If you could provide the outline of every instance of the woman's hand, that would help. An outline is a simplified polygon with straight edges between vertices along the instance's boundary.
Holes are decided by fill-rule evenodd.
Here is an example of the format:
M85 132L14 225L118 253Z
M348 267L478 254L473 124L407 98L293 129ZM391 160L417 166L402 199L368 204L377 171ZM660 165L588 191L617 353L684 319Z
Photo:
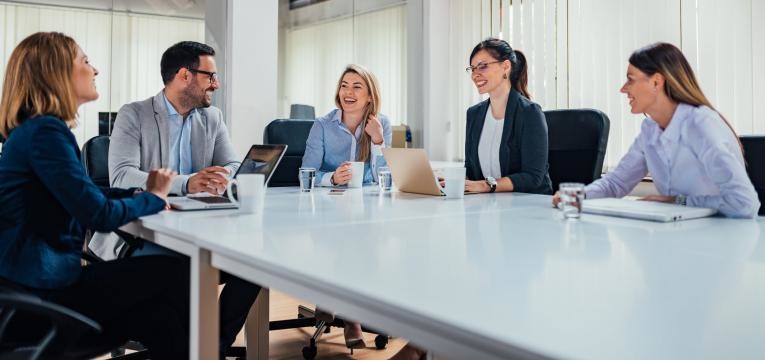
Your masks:
M371 138L372 143L376 145L380 145L384 142L383 133L383 128L381 123L377 117L373 114L370 114L366 122L365 131Z
M148 175L146 186L146 191L150 192L167 201L167 196L171 188L172 182L177 174L174 170L166 169L163 168L150 171Z
M352 170L350 162L345 162L339 166L335 171L332 176L332 183L335 185L343 185L347 184L351 181L352 177Z
M488 192L490 191L490 187L486 181L482 180L474 181L470 180L466 180L465 183L465 191L467 192L480 193Z
M649 195L639 199L637 200L646 201L662 202L667 203L674 203L675 201L675 197L673 196L650 195Z

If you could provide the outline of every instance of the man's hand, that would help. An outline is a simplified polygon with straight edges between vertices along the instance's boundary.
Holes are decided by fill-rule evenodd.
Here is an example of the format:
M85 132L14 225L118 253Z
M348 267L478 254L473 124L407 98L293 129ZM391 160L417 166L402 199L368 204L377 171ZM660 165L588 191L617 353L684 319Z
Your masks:
M187 184L187 193L192 194L203 192L207 192L215 194L219 194L225 191L228 181L229 170L220 166L211 166L201 170L189 178Z

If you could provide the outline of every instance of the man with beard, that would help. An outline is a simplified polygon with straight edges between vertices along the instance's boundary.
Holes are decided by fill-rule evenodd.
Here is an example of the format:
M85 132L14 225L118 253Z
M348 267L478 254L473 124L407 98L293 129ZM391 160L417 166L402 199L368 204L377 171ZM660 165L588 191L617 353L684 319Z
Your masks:
M160 168L174 169L178 174L174 181L170 192L181 195L203 192L218 193L226 188L229 174L234 174L240 165L232 146L220 109L211 106L213 92L220 87L214 56L215 50L207 45L185 40L172 46L164 52L161 61L161 73L165 88L152 98L124 105L118 112L110 140L109 157L110 181L113 187L132 188L144 188L149 170ZM221 273L221 281L227 283L220 295L220 346L221 358L231 345L245 321L249 309L257 297L260 287L225 273ZM89 249L104 260L114 259L125 243L115 235L96 234L90 242ZM173 252L150 242L142 242L130 256L165 255Z

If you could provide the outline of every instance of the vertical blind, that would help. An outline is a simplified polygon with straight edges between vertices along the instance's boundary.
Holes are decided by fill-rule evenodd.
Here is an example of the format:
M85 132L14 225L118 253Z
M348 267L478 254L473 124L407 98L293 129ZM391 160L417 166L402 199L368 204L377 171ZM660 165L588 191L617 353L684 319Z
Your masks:
M393 124L406 123L406 24L405 5L397 5L388 8L334 20L288 29L286 33L285 46L285 83L280 112L284 115L288 114L290 104L307 104L315 107L317 116L321 116L335 108L334 99L338 79L346 65L353 63L363 65L375 74L380 84L381 102L381 112L387 115Z
M11 53L17 44L30 34L40 31L55 31L62 32L74 38L88 56L91 62L100 72L95 81L100 98L79 108L78 126L72 130L79 144L98 134L98 112L116 112L124 104L152 96L163 88L160 73L160 58L165 49L175 43L183 40L204 41L204 24L203 20L132 14L86 9L4 3L0 2L0 53L0 62L3 70L0 77L4 77L5 68Z

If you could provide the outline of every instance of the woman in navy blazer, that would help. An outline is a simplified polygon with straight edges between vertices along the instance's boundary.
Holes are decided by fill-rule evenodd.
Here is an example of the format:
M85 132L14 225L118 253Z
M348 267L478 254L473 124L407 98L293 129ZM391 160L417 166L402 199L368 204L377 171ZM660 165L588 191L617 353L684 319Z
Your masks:
M6 284L78 311L100 323L104 330L103 336L111 341L139 340L150 350L153 358L185 358L188 351L188 272L182 261L161 256L127 259L81 266L80 256L83 248L85 227L100 231L111 231L141 216L159 212L166 207L166 197L175 174L168 170L155 170L150 174L146 190L99 188L88 177L81 163L78 147L70 128L74 126L77 108L82 104L96 99L95 77L98 73L73 39L61 33L36 33L26 38L14 49L7 66L0 105L0 135L7 138L0 164L0 275Z
M465 158L466 176L466 191L475 192L507 192L511 191L544 194L552 194L552 186L548 171L548 137L545 117L539 105L529 100L531 96L527 90L527 68L525 56L519 51L514 51L505 40L490 38L477 44L470 55L470 67L466 68L480 94L489 94L489 99L467 109Z

